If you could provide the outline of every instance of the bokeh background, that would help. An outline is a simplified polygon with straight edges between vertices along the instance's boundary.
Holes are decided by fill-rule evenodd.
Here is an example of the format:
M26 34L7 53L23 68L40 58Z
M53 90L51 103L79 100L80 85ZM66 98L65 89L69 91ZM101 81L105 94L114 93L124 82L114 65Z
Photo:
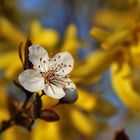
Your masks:
M140 0L54 0L0 0L0 122L3 120L7 120L10 116L7 105L8 99L18 102L18 106L25 100L24 93L14 85L12 81L16 79L22 70L22 66L18 54L18 47L21 42L25 43L26 39L28 38L35 44L41 44L52 55L61 51L69 51L73 56L75 60L75 66L73 72L71 73L71 77L76 84L79 97L77 101L73 104L65 104L54 109L59 115L61 119L57 122L46 122L38 119L34 125L32 131L30 132L19 126L14 126L6 131L0 136L0 140L78 140L127 140L128 138L131 140L139 140L140 138L140 81ZM49 107L57 101L47 96L43 98L43 107Z

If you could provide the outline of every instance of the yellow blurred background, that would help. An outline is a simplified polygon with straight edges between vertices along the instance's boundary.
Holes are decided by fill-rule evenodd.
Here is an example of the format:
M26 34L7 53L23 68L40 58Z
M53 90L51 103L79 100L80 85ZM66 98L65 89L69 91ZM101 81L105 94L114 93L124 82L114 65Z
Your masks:
M19 74L23 69L22 64L19 58L19 46L20 42L24 46L28 37L33 44L40 44L52 55L62 51L67 51L71 53L74 58L75 64L74 69L70 75L77 87L78 99L74 104L63 104L52 109L59 115L60 120L55 122L48 122L38 119L35 122L31 131L31 132L20 126L15 125L3 132L0 136L0 140L79 140L127 140L128 138L131 140L139 140L140 118L140 88L139 84L140 80L140 1L138 0L80 0L24 0L0 0L0 95L0 129L2 125L1 121L10 119L10 114L8 106L9 99L19 107L21 106L25 99L25 94L13 84L13 80L16 80ZM57 100L50 98L52 97L42 96L43 108L48 108L58 102Z

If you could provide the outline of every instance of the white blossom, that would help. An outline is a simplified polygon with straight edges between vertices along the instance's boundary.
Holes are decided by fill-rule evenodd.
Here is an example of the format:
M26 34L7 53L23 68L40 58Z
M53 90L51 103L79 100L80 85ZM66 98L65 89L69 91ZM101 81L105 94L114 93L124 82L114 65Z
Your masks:
M73 90L77 87L75 85L67 75L71 72L73 68L74 62L73 58L70 53L66 52L58 53L52 58L49 58L47 51L42 47L39 45L33 45L29 47L29 59L32 63L34 67L33 69L28 69L23 71L19 76L19 81L22 86L27 90L31 92L38 92L39 90L43 90L47 95L53 98L59 99L65 96L64 88L65 89L69 89Z

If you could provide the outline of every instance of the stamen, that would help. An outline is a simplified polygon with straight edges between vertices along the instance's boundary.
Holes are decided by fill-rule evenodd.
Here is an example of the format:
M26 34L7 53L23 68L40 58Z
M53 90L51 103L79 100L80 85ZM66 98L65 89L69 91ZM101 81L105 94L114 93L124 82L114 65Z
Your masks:
M57 80L53 80L52 83L58 86L62 87L66 86L64 82Z
M56 73L57 72L59 72L57 70L59 69L57 68L55 68Z

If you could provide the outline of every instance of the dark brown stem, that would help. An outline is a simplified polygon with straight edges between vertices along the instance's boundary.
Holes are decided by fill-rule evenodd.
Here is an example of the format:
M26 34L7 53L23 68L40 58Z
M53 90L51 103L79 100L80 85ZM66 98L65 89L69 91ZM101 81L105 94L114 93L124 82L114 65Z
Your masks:
M21 113L23 112L20 111L18 112L17 113L14 117L7 121L4 121L2 125L1 123L0 134L1 134L6 130L11 127L11 126L15 124L15 120L17 116Z
M26 99L23 104L21 108L21 109L25 109L27 104L32 96L34 94L26 94Z
M2 134L2 133L13 125L15 124L15 120L18 116L24 112L25 112L26 108L26 106L28 103L31 97L32 96L28 97L27 95L26 99L23 104L19 111L15 114L16 115L9 120L2 123L4 124L1 124L0 130L0 134ZM43 92L39 97L41 98L44 94ZM34 119L32 123L31 122L31 127L34 122ZM35 102L34 100L32 104Z
M10 128L13 124L13 119L8 120L10 121L3 122L5 123L0 129L0 134L2 134L6 129Z

